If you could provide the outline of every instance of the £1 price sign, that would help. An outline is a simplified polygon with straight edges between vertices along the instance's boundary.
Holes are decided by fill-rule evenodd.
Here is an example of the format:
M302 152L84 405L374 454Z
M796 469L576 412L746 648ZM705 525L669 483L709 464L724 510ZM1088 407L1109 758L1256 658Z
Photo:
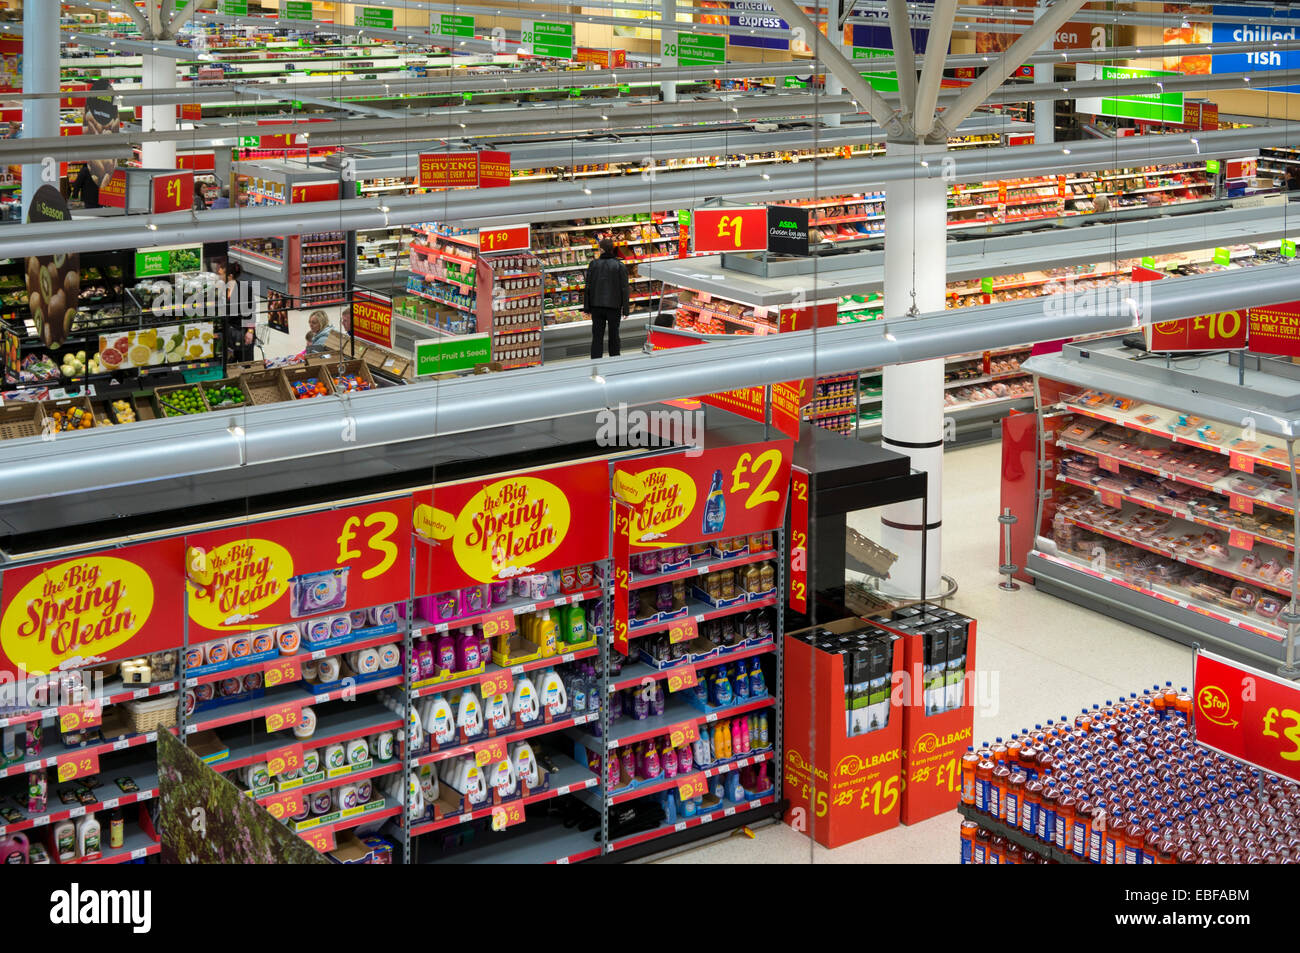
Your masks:
M86 704L66 706L59 706L58 713L60 731L64 733L88 729L100 725L102 721L102 705L97 700Z
M262 803L268 812L277 820L284 820L301 814L305 808L304 794L299 789L278 794L268 798Z
M192 171L154 175L151 180L152 187L150 211L156 214L174 212L193 208L193 199L194 177Z
M63 782L100 773L98 753L94 751L84 752L75 751L59 757L56 761L56 774L58 782Z
M613 646L626 657L629 653L629 596L631 507L625 503L614 502L614 512L613 563L615 575L613 599L614 603L613 621L614 631Z
M271 750L266 754L266 760L268 775L272 777L294 772L300 769L303 763L303 746L300 742Z
M1300 781L1300 685L1248 666L1239 664L1211 653L1198 652L1195 658L1193 712L1196 742L1251 764L1269 773Z
M714 253L752 251L765 251L767 247L767 210L765 206L758 207L694 209L692 227L693 250L698 253Z

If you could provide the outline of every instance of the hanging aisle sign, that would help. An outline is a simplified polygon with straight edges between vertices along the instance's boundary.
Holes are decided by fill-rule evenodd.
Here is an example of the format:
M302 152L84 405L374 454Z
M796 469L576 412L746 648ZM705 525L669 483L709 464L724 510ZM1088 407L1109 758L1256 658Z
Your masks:
M661 31L661 56L663 66L719 66L725 63L727 39L726 35L701 34L686 32L665 31Z
M388 8L374 7L354 7L354 25L360 27L394 29L394 11Z
M545 21L525 21L521 32L520 51L538 57L573 58L575 49L574 34L574 27L572 23L553 23Z
M473 38L475 34L475 21L473 15L445 14L436 14L436 18L431 23L431 32L437 35L464 38Z
M1139 94L1129 93L1108 97L1081 97L1076 100L1076 111L1081 113L1154 122L1182 124L1184 117L1184 96L1182 92L1165 92L1155 85L1166 77L1176 77L1182 74L1172 71L1110 66L1080 62L1075 65L1079 82L1088 81L1115 82L1148 78L1152 80L1153 92Z

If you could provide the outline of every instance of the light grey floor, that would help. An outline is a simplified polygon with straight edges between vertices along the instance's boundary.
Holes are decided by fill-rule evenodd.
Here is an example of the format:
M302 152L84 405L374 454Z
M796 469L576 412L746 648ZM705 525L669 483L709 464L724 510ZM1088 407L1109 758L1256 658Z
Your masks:
M1007 593L997 589L1000 446L991 444L949 452L945 457L943 566L961 587L949 606L978 620L978 669L986 673L987 685L996 687L975 711L974 739L989 740L1111 698L1171 679L1176 685L1191 684L1192 650L1023 586L1019 592ZM957 863L959 856L958 815L954 812L911 827L904 826L832 851L812 844L808 838L780 824L756 830L752 839L740 833L662 860L666 863Z

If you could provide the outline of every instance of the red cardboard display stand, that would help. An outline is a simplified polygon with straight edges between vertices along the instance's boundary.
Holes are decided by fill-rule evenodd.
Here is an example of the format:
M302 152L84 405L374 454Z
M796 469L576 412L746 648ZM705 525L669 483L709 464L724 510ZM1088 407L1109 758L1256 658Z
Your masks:
M811 835L816 842L831 849L898 826L900 818L902 745L905 718L898 693L891 693L889 724L880 730L848 738L845 720L843 666L839 659L787 634L784 641L785 661L784 696L785 730L783 776L784 793L790 805L783 819L791 828ZM846 631L862 627L863 621L851 618L823 627L832 631ZM904 639L895 640L892 669L899 672L904 659Z
M973 727L973 701L976 665L976 621L971 618L967 636L965 663L966 669L961 708L927 715L923 697L924 679L924 637L918 633L899 633L904 647L907 678L903 682L907 689L902 720L904 755L903 767L905 778L902 795L901 822L910 825L956 810L961 794L961 757L972 743ZM888 623L875 622L888 631L897 631Z

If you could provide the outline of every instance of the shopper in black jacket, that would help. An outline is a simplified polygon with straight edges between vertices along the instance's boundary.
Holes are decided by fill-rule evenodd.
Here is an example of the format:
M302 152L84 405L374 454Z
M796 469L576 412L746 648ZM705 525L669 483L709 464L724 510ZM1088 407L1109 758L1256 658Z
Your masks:
M619 325L622 317L629 313L629 280L627 268L617 256L611 238L602 238L599 244L601 255L590 263L587 270L584 292L584 310L590 315L592 322L591 358L596 359L603 357L603 341L607 325L610 357L620 355Z

